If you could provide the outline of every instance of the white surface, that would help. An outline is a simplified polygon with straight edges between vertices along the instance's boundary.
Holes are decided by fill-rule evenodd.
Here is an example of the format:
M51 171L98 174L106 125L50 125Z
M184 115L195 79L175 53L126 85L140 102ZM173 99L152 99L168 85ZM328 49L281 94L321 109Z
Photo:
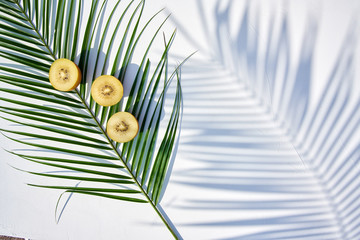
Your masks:
M354 120L346 121L359 98L359 67L360 60L359 35L359 1L221 1L172 1L147 1L146 14L152 13L165 6L167 12L173 13L167 29L177 27L178 31L172 51L178 62L196 49L200 51L182 69L182 84L184 96L184 111L179 145L170 180L160 205L164 210L184 239L359 239L358 187L359 183L359 136L359 110L355 109ZM0 234L13 235L36 239L169 239L172 237L151 208L145 204L134 204L86 196L74 195L67 204L59 224L54 221L55 204L61 191L31 188L24 184L36 178L10 168L9 164L25 168L34 166L1 150L0 171ZM336 67L336 62L343 62L348 55L354 60L348 70L350 77L342 76L335 80L345 87L352 86L346 95L340 86L330 96L340 92L337 102L341 102L347 96L351 96L345 105L333 105L333 109L344 108L342 115L336 120L334 113L326 117L325 112L331 98L323 98L322 92L330 86L331 75ZM299 70L303 74L300 82L304 83L308 80L311 87L305 92L291 91ZM305 95L309 97L304 124L297 130L302 101ZM1 136L1 148L6 149L22 148ZM312 121L318 102L325 99L319 114ZM269 100L269 82L275 82L272 101ZM1 127L5 128L10 124L1 119ZM346 175L331 175L337 169ZM300 93L298 101L292 101L292 96ZM284 18L286 22L286 35L283 27ZM273 60L279 52L279 62ZM347 155L355 151L348 162ZM244 17L248 8L248 21ZM341 52L349 54L341 58ZM216 18L216 9L221 17Z

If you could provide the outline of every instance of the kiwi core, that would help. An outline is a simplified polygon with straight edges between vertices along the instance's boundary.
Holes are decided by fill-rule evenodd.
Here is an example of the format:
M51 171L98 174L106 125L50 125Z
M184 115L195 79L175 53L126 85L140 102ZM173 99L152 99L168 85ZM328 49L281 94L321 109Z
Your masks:
M123 132L128 130L129 126L128 124L127 124L123 121L122 121L116 125L116 131L119 132Z
M59 78L62 80L66 82L67 81L69 81L69 77L68 70L63 68L61 68L59 72Z
M114 90L110 85L106 85L104 86L103 86L101 90L101 94L105 96L108 96L115 91Z

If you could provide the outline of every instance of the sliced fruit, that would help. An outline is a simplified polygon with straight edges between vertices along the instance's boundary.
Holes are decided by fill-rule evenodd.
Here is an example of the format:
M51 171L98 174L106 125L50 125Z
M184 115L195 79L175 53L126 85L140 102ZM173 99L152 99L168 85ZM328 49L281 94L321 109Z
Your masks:
M125 112L117 112L117 113L111 116L107 123L107 133L110 138L115 141L118 142L122 143L127 142L133 139L137 134L139 129L139 125L137 120L131 113Z
M80 84L82 76L80 70L76 64L70 60L63 58L54 61L51 66L49 72L49 78L50 82L55 89L62 91L69 91L73 90Z
M117 104L121 99L123 95L123 87L121 83L118 79L113 76L109 75L103 75L97 78L96 78L92 85L91 90L91 95L95 102L96 102L100 105L105 106L111 106Z

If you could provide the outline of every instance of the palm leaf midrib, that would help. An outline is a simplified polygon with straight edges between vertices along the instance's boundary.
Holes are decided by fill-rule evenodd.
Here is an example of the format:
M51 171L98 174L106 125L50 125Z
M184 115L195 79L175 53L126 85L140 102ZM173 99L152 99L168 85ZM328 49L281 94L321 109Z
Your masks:
M98 120L86 102L81 96L77 88L75 92L80 101L83 105L87 111L87 112L91 117L96 124L96 125L100 130L102 134L106 139L108 143L116 155L122 162L124 166L131 178L133 180L152 207L170 231L173 236L177 239L176 233L174 231L167 220L156 205L151 199L149 195L148 195L143 187L134 175L126 163L126 161L122 158L120 153L116 147L106 133L103 127ZM16 4L21 12L25 18L31 29L33 31L37 34L38 38L42 44L46 49L55 62L56 58L57 59L56 55L52 51L48 44L35 26L32 21L18 1L15 1Z

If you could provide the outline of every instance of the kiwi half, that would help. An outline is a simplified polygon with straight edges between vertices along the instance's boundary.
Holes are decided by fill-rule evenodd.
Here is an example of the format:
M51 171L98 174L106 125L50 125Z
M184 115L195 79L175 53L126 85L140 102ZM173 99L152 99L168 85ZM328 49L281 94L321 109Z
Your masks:
M113 140L117 142L124 143L132 140L137 134L139 129L139 125L137 120L131 113L125 112L117 112L108 120L106 130L109 137Z
M97 78L96 78L92 85L91 90L91 95L95 102L96 102L100 105L105 106L111 106L117 104L121 99L123 95L123 87L121 83L118 79L113 76L109 75L103 75Z
M63 58L54 61L51 66L49 72L49 80L53 87L58 90L63 91L69 91L73 90L80 84L82 76L80 70L76 64L70 60Z

